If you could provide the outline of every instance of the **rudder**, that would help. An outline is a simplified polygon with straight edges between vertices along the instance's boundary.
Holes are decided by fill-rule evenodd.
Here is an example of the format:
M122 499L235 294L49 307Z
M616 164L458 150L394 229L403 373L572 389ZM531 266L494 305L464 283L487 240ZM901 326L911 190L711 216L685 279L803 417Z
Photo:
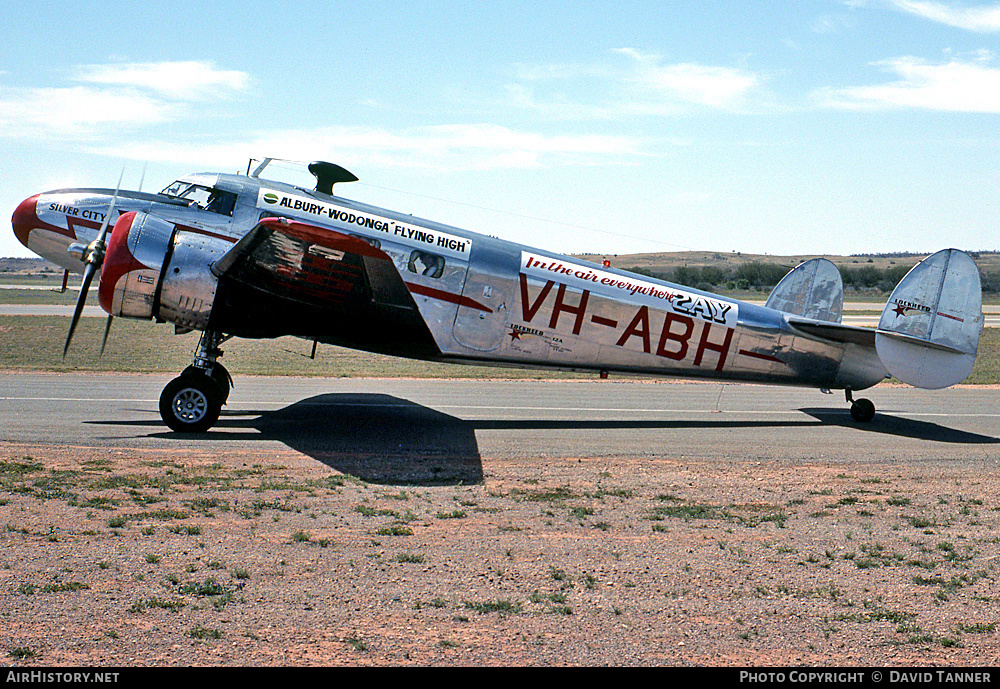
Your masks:
M765 306L790 314L822 321L837 323L841 322L843 306L843 285L841 275L835 264L825 258L814 258L802 263L787 273L769 295Z
M944 249L923 260L907 273L892 293L883 311L876 333L876 350L883 364L892 376L913 386L930 389L944 388L964 380L973 368L983 325L981 287L978 267L968 254L956 249Z

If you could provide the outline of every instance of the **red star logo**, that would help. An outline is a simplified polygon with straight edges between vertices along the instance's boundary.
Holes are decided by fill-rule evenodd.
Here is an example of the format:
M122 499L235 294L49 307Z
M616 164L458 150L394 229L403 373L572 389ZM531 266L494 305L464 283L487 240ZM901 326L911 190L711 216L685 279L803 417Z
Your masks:
M512 341L515 340L519 340L520 338L520 332L512 328L510 333L509 334L510 337Z
M905 316L907 308L897 304L897 305L893 310L896 314L898 316Z

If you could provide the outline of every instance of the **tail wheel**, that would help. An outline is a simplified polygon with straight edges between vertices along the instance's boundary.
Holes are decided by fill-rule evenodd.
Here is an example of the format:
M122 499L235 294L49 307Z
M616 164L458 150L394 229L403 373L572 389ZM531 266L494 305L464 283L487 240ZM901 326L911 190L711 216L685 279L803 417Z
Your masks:
M177 432L198 433L206 431L216 423L221 412L221 407L224 402L223 393L218 384L213 378L203 374L186 374L174 379L162 391L159 402L159 408L161 416L168 427Z
M871 421L875 414L875 406L869 399L858 399L852 403L850 411L853 419L859 422L866 423Z

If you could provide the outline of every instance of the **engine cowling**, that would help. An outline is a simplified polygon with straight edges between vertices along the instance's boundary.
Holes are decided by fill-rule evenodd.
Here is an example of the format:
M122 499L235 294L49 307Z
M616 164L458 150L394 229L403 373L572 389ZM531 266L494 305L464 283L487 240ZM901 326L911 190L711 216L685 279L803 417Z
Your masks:
M101 307L112 316L121 317L149 319L155 315L157 295L164 263L168 256L175 232L174 224L144 213L129 212L122 215L115 224L109 239L99 281L98 294Z
M211 272L212 264L232 248L232 243L216 236L211 236L197 232L178 229L173 238L169 261L162 273L157 315L161 319L189 328L202 330L207 329L218 285L218 277Z
M211 270L211 265L231 247L232 243L214 235L204 234L149 214L132 212L121 215L111 234L99 283L100 305L112 316L145 319L157 318L191 329L207 329L218 280Z

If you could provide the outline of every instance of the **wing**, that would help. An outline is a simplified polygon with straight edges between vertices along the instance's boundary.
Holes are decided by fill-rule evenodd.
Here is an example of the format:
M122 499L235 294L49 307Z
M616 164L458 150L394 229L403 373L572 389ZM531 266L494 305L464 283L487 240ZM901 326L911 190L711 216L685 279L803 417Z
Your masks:
M812 320L789 316L787 322L796 329L817 337L845 344L853 344L870 348L875 348L875 330L858 326L853 326L837 323Z
M390 256L374 245L358 237L281 218L264 219L211 267L219 280L210 327L236 336L258 338L292 335L372 351L390 351L420 358L435 358L440 352Z

